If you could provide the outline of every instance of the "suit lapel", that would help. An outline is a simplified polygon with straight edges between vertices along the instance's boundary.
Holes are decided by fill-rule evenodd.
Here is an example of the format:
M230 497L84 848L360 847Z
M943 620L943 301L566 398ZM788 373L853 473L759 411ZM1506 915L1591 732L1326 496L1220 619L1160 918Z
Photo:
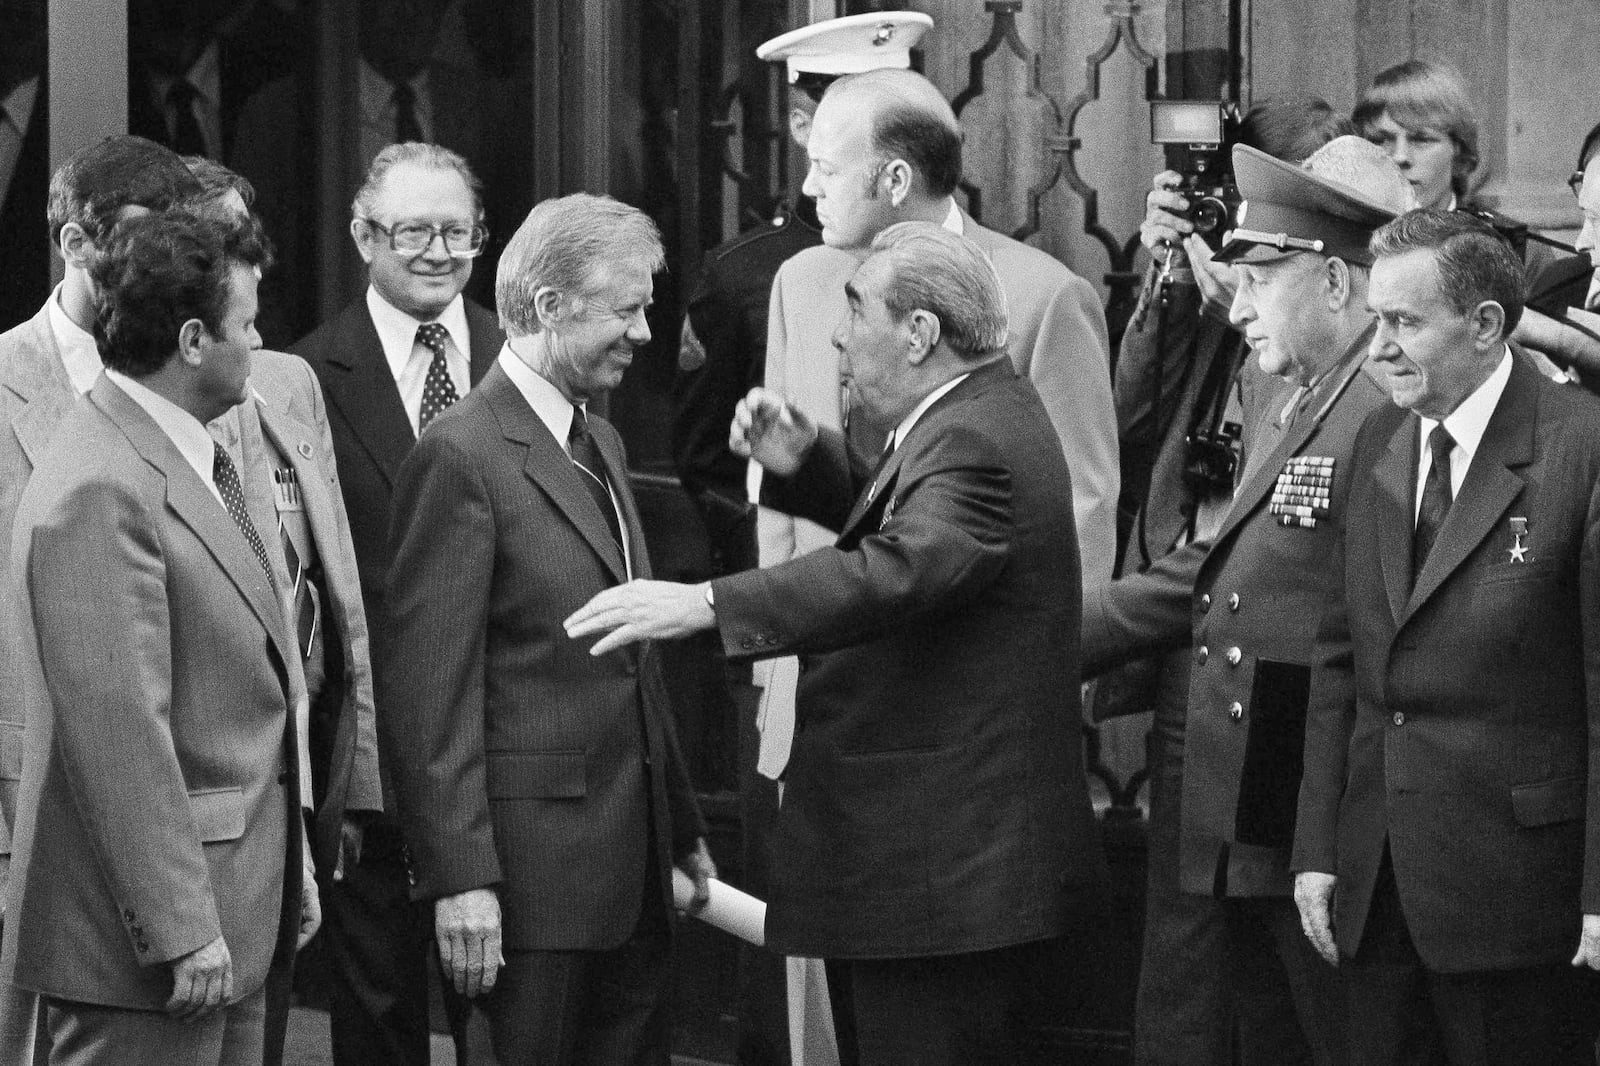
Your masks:
M250 606L286 664L293 650L287 648L279 605L256 556L238 527L163 431L145 411L121 389L102 376L89 396L118 425L136 451L166 477L168 505L201 541Z
M337 544L337 532L331 525L334 513L334 504L323 472L316 458L315 432L270 398L258 392L255 396L255 407L263 435L295 471L309 528L321 559L326 560L333 558L333 546Z
M1415 417L1396 410L1395 425L1385 453L1374 466L1372 490L1376 519L1378 560L1392 616L1398 624L1405 613L1411 586L1411 562L1414 525L1414 494L1418 455L1418 432Z
M464 304L468 321L469 339L469 380L474 387L487 375L504 344L505 337L494 315L468 299Z
M1519 361L1513 360L1511 377L1487 425L1456 500L1452 505L1410 597L1407 614L1415 612L1484 539L1524 487L1525 481L1515 469L1533 461L1538 376Z
M349 307L341 316L339 330L325 362L338 372L324 376L323 383L331 401L345 414L353 432L392 486L399 467L416 441L393 376L385 360L382 346L363 298Z
M634 578L647 578L651 577L647 548L643 534L643 527L631 489L624 457L612 433L603 432L595 435L612 489L620 507L624 533L628 540Z
M581 481L582 477L565 452L504 371L495 366L479 386L500 424L506 439L523 447L525 456L523 467L526 476L538 486L585 539L611 572L615 581L620 584L627 580L625 561L603 516ZM635 515L630 525L637 526Z
M46 304L25 326L30 335L29 342L14 347L12 357L0 369L0 383L20 397L28 405L13 422L13 430L31 466L37 466L56 427L77 396L69 378L49 320L49 310Z

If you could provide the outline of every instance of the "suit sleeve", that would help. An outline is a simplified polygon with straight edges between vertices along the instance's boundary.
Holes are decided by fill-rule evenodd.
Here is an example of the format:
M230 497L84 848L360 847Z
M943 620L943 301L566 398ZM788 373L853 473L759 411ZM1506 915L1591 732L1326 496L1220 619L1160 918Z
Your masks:
M328 457L328 488L334 512L338 543L329 547L339 556L338 567L350 584L349 613L346 660L345 698L340 717L355 715L356 727L354 754L345 810L374 812L383 811L375 717L369 634L364 608L359 592L358 569L348 517L334 459L334 445L322 391L313 371L303 360L295 360L306 379L304 389L312 407L312 423L318 435L319 454ZM325 574L335 569L330 561L323 566Z
M957 610L991 584L1006 562L1011 530L1011 479L1009 469L988 444L966 427L953 427L933 439L921 455L907 459L900 472L903 479L915 461L917 472L897 490L898 505L887 521L848 550L832 546L808 553L780 566L749 571L713 582L720 633L730 659L825 651L860 643L930 612Z
M1082 640L1083 672L1087 678L1135 658L1186 645L1192 638L1192 603L1195 584L1210 547L1207 542L1193 542L1155 561L1146 571L1085 589Z
M1116 415L1111 386L1108 332L1103 309L1093 287L1074 275L1054 293L1041 322L1033 352L1029 356L1028 374L1044 403L1063 448L1071 474L1082 571L1086 587L1108 579L1111 575L1116 543L1115 519L1119 480Z
M495 533L491 503L482 477L456 443L439 433L424 434L402 466L396 486L390 541L393 558L386 586L390 630L376 672L386 713L377 722L383 757L387 760L406 839L413 851L416 899L429 899L495 884L502 880L488 807L485 748L485 669L490 587L494 567Z
M1173 282L1167 288L1167 307L1140 304L1121 339L1113 389L1118 429L1120 488L1125 513L1135 514L1146 501L1154 468L1193 364L1189 351L1201 324L1198 288L1191 283ZM1134 326L1141 314L1145 315L1142 329Z
M1337 823L1347 772L1349 747L1356 714L1356 700L1353 650L1346 599L1345 567L1349 529L1348 524L1336 541L1330 559L1330 591L1319 626L1313 654L1313 669L1307 716L1304 755L1291 864L1293 871L1337 874Z
M208 868L170 727L172 690L167 569L156 518L127 485L91 479L66 496L34 531L24 573L47 687L53 708L53 738L72 798L90 835L95 856L121 912L136 914L148 950L135 953L144 966L177 959L222 936Z

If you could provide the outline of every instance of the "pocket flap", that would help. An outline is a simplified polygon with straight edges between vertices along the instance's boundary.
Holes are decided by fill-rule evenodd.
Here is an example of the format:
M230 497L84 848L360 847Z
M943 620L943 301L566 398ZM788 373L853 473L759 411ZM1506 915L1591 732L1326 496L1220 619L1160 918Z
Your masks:
M188 796L202 843L207 843L236 840L243 835L245 827L245 806L242 788L232 787L191 791Z
M0 724L0 780L20 781L23 759L24 737L24 728L20 723L4 722Z
M545 798L571 798L584 796L586 792L585 771L585 753L581 750L502 752L489 753L487 763L487 788L490 799Z
M1580 775L1513 787L1511 791L1515 818L1520 826L1533 827L1580 819L1584 817L1586 806L1586 779Z

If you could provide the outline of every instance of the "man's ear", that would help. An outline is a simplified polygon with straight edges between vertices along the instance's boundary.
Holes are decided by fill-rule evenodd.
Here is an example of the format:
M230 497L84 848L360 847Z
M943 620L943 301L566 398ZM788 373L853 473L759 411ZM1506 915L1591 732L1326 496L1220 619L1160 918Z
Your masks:
M1471 316L1471 327L1475 345L1481 350L1487 350L1504 342L1507 336L1505 308L1497 301L1485 300L1478 304Z
M551 328L559 324L563 314L563 295L551 286L543 286L535 294L533 303L535 312L543 328Z
M900 207L910 194L914 177L914 172L909 163L902 159L897 158L890 161L882 167L879 180L884 181L892 206Z
M66 264L81 270L87 269L96 249L94 243L82 226L74 222L69 222L63 225L58 237L58 250Z
M185 364L191 367L199 367L203 362L202 344L207 333L204 324L199 318L192 318L185 321L180 327L178 338L178 354Z
M1343 311L1353 297L1353 283L1351 266L1344 260L1336 257L1330 257L1325 262L1325 270L1326 300L1328 309L1335 313Z
M921 365L931 354L938 345L942 329L938 316L932 312L922 309L915 309L907 317L905 327L909 335L908 342L908 362L914 366Z
M802 148L806 148L813 120L813 113L804 108L796 106L790 108L788 115L788 126L791 137L796 144Z
M350 233L364 263L371 264L375 251L374 243L377 239L375 228L361 218L352 218L350 225Z

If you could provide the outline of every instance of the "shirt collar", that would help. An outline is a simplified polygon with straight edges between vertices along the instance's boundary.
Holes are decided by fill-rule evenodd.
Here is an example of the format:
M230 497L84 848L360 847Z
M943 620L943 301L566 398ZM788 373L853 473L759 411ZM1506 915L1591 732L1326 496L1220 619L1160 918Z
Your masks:
M1488 423L1499 402L1510 376L1513 358L1508 344L1500 362L1488 378L1453 411L1442 421L1456 447L1462 450L1469 465L1480 444ZM1425 417L1420 417L1422 437L1424 441L1439 422Z
M945 229L957 235L964 235L964 219L960 209L954 198L949 198L949 208L945 218L941 224Z
M898 426L891 435L889 443L896 449L900 447L911 430L929 408L942 397L970 376L970 371L950 380L929 393Z
M573 403L552 383L527 364L516 352L508 341L502 348L498 362L534 412L547 427L559 445L566 451L573 415Z
M172 442L185 460L212 492L220 498L213 480L213 469L216 444L205 426L189 412L135 380L112 369L106 369L105 376L145 410Z
M63 364L74 389L80 394L88 392L101 371L103 365L94 336L81 327L68 316L61 304L61 286L59 282L47 303L51 329L61 354Z
M415 349L417 329L423 322L393 306L369 285L366 297L368 310L381 343L388 366L397 382ZM458 294L435 321L445 328L457 350L465 355L469 353L470 340L462 295Z

